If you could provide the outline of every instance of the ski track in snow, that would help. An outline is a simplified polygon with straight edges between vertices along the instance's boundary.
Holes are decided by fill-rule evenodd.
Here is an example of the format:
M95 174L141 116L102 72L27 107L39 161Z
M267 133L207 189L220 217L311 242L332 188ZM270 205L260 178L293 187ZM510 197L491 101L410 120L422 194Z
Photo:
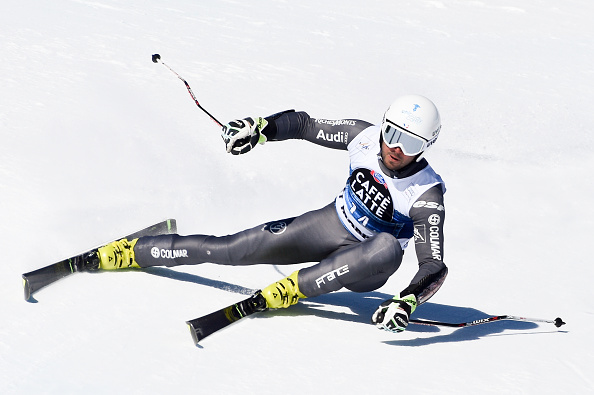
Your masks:
M8 0L0 17L0 129L0 172L3 264L0 268L0 306L4 319L0 328L0 393L233 393L260 394L369 393L372 388L423 394L504 393L525 394L594 393L594 385L587 372L594 359L590 329L594 323L594 309L589 284L594 272L587 258L594 220L589 208L594 196L592 145L594 67L592 61L594 5L583 0L502 2L456 0L401 2L302 1L297 4L275 0L245 3L231 1L189 2L59 0L49 3ZM415 318L460 322L503 314L553 319L560 315L568 324L558 330L550 325L507 321L458 329L412 325L400 335L375 330L368 319L377 305L405 287L417 268L411 245L398 272L382 289L366 294L340 292L305 301L286 310L269 312L237 324L193 347L184 322L236 301L301 266L223 267L209 264L116 273L78 274L34 294L37 303L23 302L20 275L167 217L177 218L180 233L228 234L274 219L287 218L329 203L342 186L348 172L346 154L299 141L267 144L240 158L225 154L217 126L193 104L183 84L165 68L149 61L154 52L188 81L201 104L221 121L250 116L265 116L291 107L325 119L358 118L379 123L387 105L401 93L421 93L436 101L443 119L442 135L427 159L448 184L445 260L451 271L440 293L414 313Z

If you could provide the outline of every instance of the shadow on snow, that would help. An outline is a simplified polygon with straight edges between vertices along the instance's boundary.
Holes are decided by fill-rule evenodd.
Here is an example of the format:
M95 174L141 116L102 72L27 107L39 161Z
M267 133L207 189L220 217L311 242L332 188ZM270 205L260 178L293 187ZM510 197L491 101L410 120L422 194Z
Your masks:
M323 318L369 324L371 315L380 303L394 296L380 292L356 293L347 291L333 293L303 300L289 309L272 310L258 316L264 318L278 316L296 316L311 315ZM437 336L421 337L414 339L391 340L384 343L392 345L414 347L440 343L476 340L486 336L503 335L504 330L531 330L537 328L537 324L530 322L503 320L475 326L459 328L443 328L435 326L420 325L412 323L407 327L407 333L429 334L438 334ZM420 306L415 312L413 318L457 323L472 321L492 316L474 308L453 306L427 302ZM159 267L153 267L142 270L149 274L181 281L194 283L244 295L249 295L257 290L238 285ZM350 312L331 311L327 309L328 305L350 310Z

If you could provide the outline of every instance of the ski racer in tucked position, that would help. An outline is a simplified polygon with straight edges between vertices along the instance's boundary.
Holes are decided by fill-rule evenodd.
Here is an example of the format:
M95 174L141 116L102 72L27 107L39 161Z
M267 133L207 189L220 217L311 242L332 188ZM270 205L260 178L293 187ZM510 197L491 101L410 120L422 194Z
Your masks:
M422 96L410 95L398 98L386 111L381 125L375 126L365 121L353 119L334 120L314 119L304 112L287 111L264 118L258 117L232 121L223 127L222 136L228 152L235 155L248 153L260 142L302 139L330 148L348 151L350 158L350 176L335 200L323 208L295 217L271 222L231 235L220 237L209 235L167 235L143 237L132 240L122 239L99 249L99 268L106 270L132 267L139 268L196 264L207 262L226 265L285 264L319 262L312 266L301 269L259 291L252 297L255 309L262 310L289 307L303 298L310 298L345 288L355 292L368 292L380 288L399 267L407 244L414 238L419 268L409 285L393 298L383 302L372 315L371 321L380 329L396 332L404 331L415 308L429 299L442 286L448 271L443 261L444 183L423 157L437 139L441 126L438 110L430 100Z

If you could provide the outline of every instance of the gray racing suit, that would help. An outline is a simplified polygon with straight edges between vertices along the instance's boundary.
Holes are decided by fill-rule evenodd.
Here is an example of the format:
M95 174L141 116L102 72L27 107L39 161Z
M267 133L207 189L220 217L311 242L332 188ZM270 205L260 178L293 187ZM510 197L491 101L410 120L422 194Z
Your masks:
M352 119L334 120L314 119L304 112L287 111L267 117L268 125L263 132L271 142L292 139L303 139L329 148L347 150L350 156L350 176L344 188L332 203L318 210L311 211L296 217L269 222L233 235L219 237L210 235L166 235L140 238L135 247L136 260L141 267L156 266L171 266L209 262L228 265L276 264L281 265L308 262L318 262L298 272L299 290L309 298L344 288L357 292L367 292L380 288L401 264L404 250L410 240L414 239L419 268L408 287L399 296L414 294L419 304L425 302L439 289L447 274L447 268L443 262L443 227L445 216L443 197L446 187L424 158L398 171L391 171L384 166L380 155L380 131L378 127L364 121Z

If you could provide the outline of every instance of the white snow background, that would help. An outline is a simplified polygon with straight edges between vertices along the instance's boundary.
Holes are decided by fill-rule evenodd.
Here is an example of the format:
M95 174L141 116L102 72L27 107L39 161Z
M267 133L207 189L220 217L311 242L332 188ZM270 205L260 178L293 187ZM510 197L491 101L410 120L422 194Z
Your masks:
M0 393L99 394L111 393L298 394L324 393L507 394L594 394L594 319L592 250L594 83L594 3L585 0L403 1L226 1L4 0L0 17L0 160L2 263L0 267ZM377 304L406 287L417 267L411 244L400 269L380 290L366 294L341 292L307 300L287 310L269 312L238 323L194 346L185 322L237 301L300 267L227 267L208 265L75 275L35 293L36 304L23 301L20 275L168 217L177 218L180 234L204 233L221 235L322 207L333 199L348 175L347 154L300 141L269 143L242 157L226 155L218 127L193 103L182 82L163 66L150 62L153 52L187 80L203 106L222 122L294 108L325 119L358 118L377 123L392 100L401 94L418 93L430 97L442 112L442 134L427 158L448 186L445 260L451 272L439 293L415 313L413 317L458 322L502 314L548 319L563 317L566 326L506 321L459 329L412 325L400 335L379 331L368 322Z

